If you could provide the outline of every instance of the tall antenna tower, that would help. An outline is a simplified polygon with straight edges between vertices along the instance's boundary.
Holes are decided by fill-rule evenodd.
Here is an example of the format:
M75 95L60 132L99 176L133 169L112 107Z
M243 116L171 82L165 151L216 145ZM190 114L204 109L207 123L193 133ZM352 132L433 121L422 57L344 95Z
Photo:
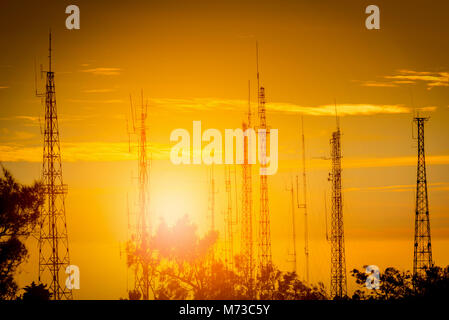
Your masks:
M271 238L270 227L269 200L268 197L268 186L267 175L260 175L260 206L259 229L259 251L258 255L261 275L263 275L267 273L271 267L272 263ZM259 125L259 129L265 130L266 134L259 134L259 141L262 152L267 153L267 138L269 135L269 131L267 127L265 99L265 88L260 86L259 65L259 60L258 43L256 43L257 76L258 90L258 105ZM261 164L262 167L267 165L265 164Z
M341 144L340 140L341 134L337 116L337 131L333 132L330 142L331 148L332 171L330 174L330 179L332 183L332 201L331 224L331 233L330 237L331 245L331 297L336 298L344 298L347 294L346 266L345 257L344 227L343 222L342 200L341 179Z
M51 51L51 31L49 34L49 68L46 74L46 87L45 94L38 94L36 90L36 95L40 97L45 97L45 118L42 178L45 200L41 210L39 237L39 283L43 283L49 285L49 290L51 294L51 298L55 300L73 299L72 291L65 286L65 274L66 268L70 265L65 207L65 198L67 191L67 185L63 184L62 167L57 112L54 73L51 68L51 62L52 58Z
M296 222L295 215L294 194L294 189L293 182L292 180L290 188L286 188L291 194L291 204L292 224L292 235L293 249L292 260L289 262L292 262L293 266L293 270L297 275L297 260L296 239Z
M244 278L250 287L254 274L253 239L253 209L252 186L252 166L249 161L250 143L254 143L254 141L250 141L249 135L244 141L244 162L242 165L242 183L243 189L242 200L241 243L241 252L243 260L243 268ZM247 123L243 122L242 126L244 131L252 127L252 123L251 119L252 115L251 111L250 88L250 82L248 82L248 104Z
M210 227L210 231L214 231L216 230L215 223L215 195L217 192L215 186L214 168L214 164L212 163L210 172L209 183L209 204L208 211L209 209Z
M424 125L428 118L417 117L413 118L417 125L418 135L418 151L417 174L416 200L415 221L414 248L413 274L424 273L427 268L428 269L433 266L432 256L431 239L430 224L428 198L425 157L424 140Z
M233 209L232 202L233 204L231 181L231 169L230 165L225 165L224 170L225 168L225 188L227 196L227 210L225 214L225 264L228 270L233 270L234 262L234 246L233 227L235 223L233 216Z
M307 282L309 282L309 245L308 226L308 222L307 199L307 180L306 175L305 152L305 145L304 128L304 124L303 117L301 117L301 126L302 130L301 134L302 138L302 165L303 199L302 205L299 201L299 195L298 198L298 208L302 208L304 211L304 243L305 265L305 277ZM299 184L297 183L298 187L297 189L299 192Z
M149 300L150 279L149 274L149 262L151 255L149 244L151 234L151 230L149 206L149 160L147 156L147 132L146 124L148 104L144 103L143 90L141 92L141 110L139 118L139 122L136 126L134 119L136 117L133 108L131 99L131 111L133 119L133 133L138 135L138 190L138 212L136 216L134 231L131 234L131 242L134 249L133 256L135 263L131 266L134 274L134 291L139 293L142 300Z

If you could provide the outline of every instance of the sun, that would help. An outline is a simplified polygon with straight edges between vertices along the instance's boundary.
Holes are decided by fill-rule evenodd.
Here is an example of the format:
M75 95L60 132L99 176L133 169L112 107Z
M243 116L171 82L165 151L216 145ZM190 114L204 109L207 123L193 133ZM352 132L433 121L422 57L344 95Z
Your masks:
M203 209L197 195L192 191L192 188L188 189L178 186L171 185L166 188L160 188L152 193L152 204L151 206L153 210L155 219L153 221L157 227L161 221L165 221L168 226L172 226L184 216L188 216L189 220L197 224L201 222L201 213Z

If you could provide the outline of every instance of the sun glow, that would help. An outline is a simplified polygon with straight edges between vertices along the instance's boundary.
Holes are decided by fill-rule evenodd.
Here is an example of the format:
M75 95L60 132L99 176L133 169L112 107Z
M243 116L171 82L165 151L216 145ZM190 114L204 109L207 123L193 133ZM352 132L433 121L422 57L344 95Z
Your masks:
M153 210L155 219L153 221L156 227L164 220L168 226L172 226L180 219L185 216L188 216L190 221L198 223L201 218L203 209L197 199L194 190L183 184L180 184L176 186L172 185L152 191L153 204L151 206Z

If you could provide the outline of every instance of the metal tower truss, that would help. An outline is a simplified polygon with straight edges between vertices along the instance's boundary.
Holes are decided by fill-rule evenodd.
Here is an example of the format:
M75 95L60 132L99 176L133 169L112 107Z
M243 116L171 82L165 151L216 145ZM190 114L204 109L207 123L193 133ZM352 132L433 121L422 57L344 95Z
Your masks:
M304 128L304 124L303 117L301 117L301 126L302 130L301 134L302 148L302 174L303 196L303 201L304 202L300 203L299 194L299 180L297 176L297 203L298 209L302 208L304 211L304 243L305 265L305 281L309 282L309 244L308 214L307 199L307 179L306 174L305 151L305 145Z
M233 205L232 186L231 181L232 183L231 173L232 175L231 165L225 165L225 188L227 196L227 208L226 212L224 216L225 228L225 264L228 270L234 270L234 226L236 226L238 222L237 217L237 211L234 218L233 213Z
M331 245L331 288L330 293L332 298L344 298L347 294L347 284L346 273L345 250L343 215L341 176L341 149L340 138L341 136L339 127L337 125L337 131L332 133L332 137L330 141L331 148L332 171L330 174L330 178L332 185L332 201L331 224L331 233L330 237Z
M251 287L251 283L254 278L254 264L253 233L253 206L252 183L252 166L249 162L249 157L250 143L249 138L245 136L244 145L244 162L242 165L242 207L241 230L241 249L243 276L249 287ZM243 122L242 127L244 132L251 127L251 109L250 96L248 96L248 115L247 123ZM248 90L250 91L250 84ZM250 142L254 143L254 141Z
M149 207L149 182L150 160L147 155L147 128L146 123L148 112L148 104L144 103L143 92L141 94L141 110L139 118L139 123L135 125L135 117L133 107L131 101L131 112L133 127L132 132L138 136L137 154L138 156L138 210L132 225L131 236L128 245L128 253L132 258L133 263L129 266L134 276L134 293L144 300L148 300L150 292L150 262L152 254L150 246L151 228L151 223Z
M39 234L39 282L48 285L51 295L51 299L58 300L70 300L73 298L72 291L67 288L65 284L66 278L66 268L70 265L67 228L65 209L65 198L67 191L67 185L63 184L61 153L60 147L58 123L55 89L55 84L54 73L51 69L51 32L49 35L49 69L46 73L46 87L45 94L36 94L41 97L45 96L45 122L44 133L43 164L42 179L45 202L41 210Z
M424 274L425 270L433 266L432 255L429 210L427 187L424 140L424 125L428 118L417 117L413 119L417 123L418 139L417 137L418 145L417 178L416 195L415 223L414 244L413 274Z
M291 193L291 200L292 230L292 238L293 252L288 256L291 256L291 260L288 260L288 262L291 262L293 266L293 273L294 271L297 275L297 260L296 239L296 219L294 195L295 187L294 189L293 181L291 181L291 185L286 190Z
M259 227L259 249L258 256L259 262L260 274L263 276L269 272L272 266L271 234L269 205L268 190L268 175L260 175L260 204ZM265 156L269 147L267 143L270 131L267 126L266 115L266 111L265 88L260 86L259 82L258 59L258 47L256 48L257 54L257 69L258 91L258 102L259 130L265 130L266 134L259 134L259 139L260 149L265 152ZM262 168L267 165L262 163L264 159L260 159Z

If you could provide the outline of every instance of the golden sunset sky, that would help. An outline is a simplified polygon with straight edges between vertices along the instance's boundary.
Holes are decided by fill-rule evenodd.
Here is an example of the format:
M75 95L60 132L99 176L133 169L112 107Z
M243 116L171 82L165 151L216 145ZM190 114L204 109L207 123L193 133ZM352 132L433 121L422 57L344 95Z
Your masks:
M169 223L186 214L198 225L200 235L207 231L208 165L174 166L169 159L171 131L180 127L192 131L192 121L201 119L203 129L239 128L245 117L250 79L252 107L256 110L256 61L255 42L259 42L261 84L266 88L268 125L279 130L279 169L277 174L269 177L273 259L285 271L293 268L287 260L292 247L289 183L300 171L300 114L304 116L308 168L311 281L323 281L329 288L329 245L325 239L324 193L331 193L327 178L331 162L319 158L329 157L329 138L335 129L334 100L337 102L342 132L344 211L349 293L356 287L348 270L372 264L411 270L413 258L414 206L416 176L416 142L413 138L413 117L416 112L431 118L426 124L426 147L433 254L436 265L449 265L449 41L449 1L102 1L5 1L0 2L0 162L25 184L40 178L43 138L39 130L45 115L40 99L35 97L34 62L47 68L48 31L51 26L53 37L53 54L64 178L69 188L66 203L71 263L80 266L81 289L73 293L76 299L116 299L127 296L128 283L124 245L127 238L127 204L135 212L137 165L135 148L129 149L126 121L129 111L129 94L137 105L142 88L149 107L148 127L149 151L153 159L150 176L150 213L155 224L163 218ZM20 268L19 284L24 286L37 279L37 242L29 239L30 262ZM226 198L223 165L215 166L217 189L217 219L221 232ZM297 210L298 275L304 277L303 230L302 211ZM81 14L81 30L67 30L65 8L71 4L79 5ZM365 7L374 3L380 7L380 30L366 30ZM254 170L253 189L259 190L258 177ZM254 200L257 218L259 198L256 191ZM42 90L44 83L38 77L38 88Z

